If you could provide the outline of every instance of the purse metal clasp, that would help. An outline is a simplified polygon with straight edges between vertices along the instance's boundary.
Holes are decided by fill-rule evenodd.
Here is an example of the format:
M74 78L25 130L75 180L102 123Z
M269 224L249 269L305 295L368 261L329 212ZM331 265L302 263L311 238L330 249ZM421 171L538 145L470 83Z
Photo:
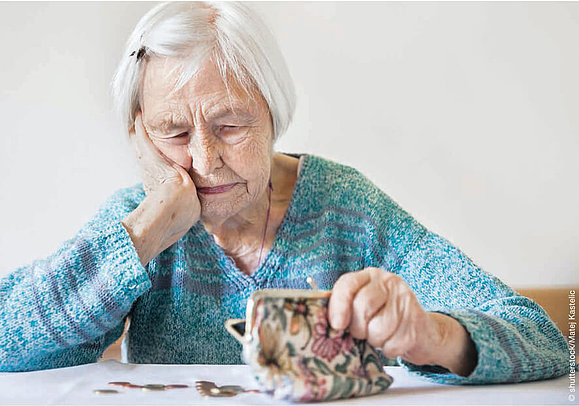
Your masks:
M268 289L258 290L254 292L247 301L246 314L246 319L229 319L225 321L225 327L232 336L243 345L247 345L251 343L252 338L251 331L253 327L258 302L265 298L329 298L332 292L328 290L319 290L315 279L308 275L306 281L311 286L312 290L300 289Z

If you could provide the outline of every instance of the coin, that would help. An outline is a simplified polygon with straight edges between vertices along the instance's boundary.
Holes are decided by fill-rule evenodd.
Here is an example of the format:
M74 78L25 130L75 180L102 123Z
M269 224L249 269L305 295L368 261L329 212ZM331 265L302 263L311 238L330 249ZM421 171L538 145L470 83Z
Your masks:
M237 395L237 393L232 391L222 391L218 388L213 388L208 391L210 392L202 393L203 396L220 397L232 397L236 395Z
M94 392L92 393L101 395L105 394L116 394L120 393L116 390L112 389L96 389L92 391Z
M237 392L226 387L224 388L226 389L221 389L224 387L218 387L214 388L209 389L209 396L216 397L231 397L235 396L240 392Z
M144 386L132 384L127 384L129 385L124 385L125 388L134 388L139 389L143 387Z
M120 386L124 387L132 384L129 382L109 382L108 385L115 386Z
M144 391L162 391L166 390L166 386L162 384L147 384L143 386L140 388Z
M189 388L189 385L179 384L168 384L170 385L165 385L166 389L172 389L185 388Z
M244 392L244 391L243 387L236 385L227 385L218 387L218 388L221 393L229 393L238 394Z

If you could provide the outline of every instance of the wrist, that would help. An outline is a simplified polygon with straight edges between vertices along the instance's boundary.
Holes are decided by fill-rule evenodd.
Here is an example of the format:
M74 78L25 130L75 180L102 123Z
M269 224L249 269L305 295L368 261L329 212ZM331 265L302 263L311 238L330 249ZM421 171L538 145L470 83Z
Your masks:
M444 367L454 374L465 377L471 374L476 366L478 357L476 347L467 330L455 319L441 313L429 312L429 315L437 325L441 338L434 354L435 354L432 364L435 364Z
M137 208L123 219L121 223L127 231L143 266L145 266L156 256L163 250L161 236L165 235L167 222L163 220L162 212L159 212L159 207L152 211L150 198L146 197Z

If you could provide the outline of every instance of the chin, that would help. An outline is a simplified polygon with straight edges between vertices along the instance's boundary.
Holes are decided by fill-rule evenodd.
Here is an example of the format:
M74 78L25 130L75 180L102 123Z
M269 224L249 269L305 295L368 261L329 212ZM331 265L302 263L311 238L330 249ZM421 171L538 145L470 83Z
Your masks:
M241 211L247 204L247 199L242 196L237 196L237 198L229 199L226 201L211 201L208 199L200 198L201 210L200 220L205 221L213 222L217 220L220 222L224 221Z

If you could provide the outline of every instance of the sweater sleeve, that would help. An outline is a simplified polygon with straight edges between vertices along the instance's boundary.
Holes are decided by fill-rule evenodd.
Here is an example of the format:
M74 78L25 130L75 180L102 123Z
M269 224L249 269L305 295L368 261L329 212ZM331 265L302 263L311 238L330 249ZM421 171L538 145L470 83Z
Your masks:
M312 206L320 205L333 206L333 210L356 219L355 229L359 229L364 253L364 266L380 268L397 274L405 280L425 310L444 313L455 319L465 327L476 346L478 357L476 367L468 377L458 376L439 366L417 366L398 358L398 362L412 373L440 383L469 384L530 381L561 376L567 372L569 352L566 340L541 307L531 300L516 293L497 278L479 268L462 252L445 239L428 230L367 178L355 169L327 161L317 160L324 169L315 190L326 199L319 198L311 202Z
M128 234L120 221L136 207L141 196L138 188L129 188L118 191L101 207L95 217L80 229L74 238L64 242L56 252L48 257L19 268L0 280L0 371L4 372L37 370L63 367L95 362L108 346L122 334L125 319L136 299L151 287L151 283Z
M399 268L394 271L406 280L426 310L440 312L454 318L465 327L475 344L478 355L477 365L469 376L463 377L451 373L442 367L415 365L398 358L398 362L412 373L440 383L461 384L475 384L530 381L551 378L563 375L567 372L568 345L562 334L541 307L531 300L518 294L495 277L480 269L462 252L445 239L429 231L425 231L415 242L401 261Z

